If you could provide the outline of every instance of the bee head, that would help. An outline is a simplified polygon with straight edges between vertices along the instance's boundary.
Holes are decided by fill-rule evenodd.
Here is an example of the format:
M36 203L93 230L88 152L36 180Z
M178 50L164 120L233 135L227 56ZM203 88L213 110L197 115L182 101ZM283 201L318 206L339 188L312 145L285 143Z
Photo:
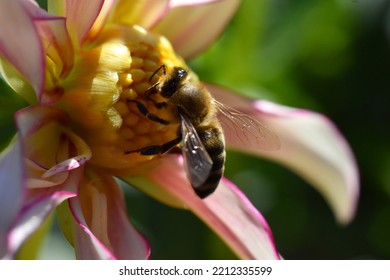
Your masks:
M182 85L182 81L186 78L188 74L187 71L180 67L174 67L171 72L171 73L168 74L161 87L161 95L166 98L170 98L173 94L177 92L178 90Z

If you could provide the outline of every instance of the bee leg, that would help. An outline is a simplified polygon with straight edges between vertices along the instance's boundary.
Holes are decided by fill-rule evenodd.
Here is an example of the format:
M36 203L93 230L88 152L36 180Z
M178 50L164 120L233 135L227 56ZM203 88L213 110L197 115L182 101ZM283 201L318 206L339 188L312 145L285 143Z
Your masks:
M154 155L163 154L167 152L181 142L181 135L176 138L168 142L161 145L153 145L145 147L144 147L140 149L129 151L125 151L125 154L135 153L139 153L142 155Z
M166 68L165 64L163 64L150 76L149 81L150 83L151 81L156 74L162 69L163 69L163 74L166 75Z
M145 97L155 105L155 107L159 109L164 108L168 105L167 104L166 102L158 102L152 98L151 99L151 95L157 94L158 93L157 86L159 85L159 81L152 86L147 89L144 93Z
M136 100L129 100L128 98L127 103L136 103L138 109L144 116L153 121L166 125L170 124L170 122L166 120L162 119L156 115L153 114L149 112L146 106L140 102Z
M157 82L156 83L149 87L144 93L144 94L148 99L150 96L151 95L158 93L157 86L161 83Z
M161 82L157 82L154 84L146 90L144 94L148 100L149 100L159 109L164 108L168 105L167 104L166 102L158 102L151 98L150 95L152 95L158 93L157 87L160 83ZM165 64L163 64L150 76L149 81L150 82L157 73L162 69L163 71L163 75L166 75L166 68Z
M154 105L155 107L159 109L164 108L168 105L167 104L166 102L158 102L148 96L147 95L147 100L151 101Z
M148 97L152 94L156 94L158 92L157 87L157 86L161 83L157 82L154 84L145 91L145 95ZM166 67L163 63L150 77L149 79L149 83L150 83L155 75L162 69L163 69L163 74L166 75Z

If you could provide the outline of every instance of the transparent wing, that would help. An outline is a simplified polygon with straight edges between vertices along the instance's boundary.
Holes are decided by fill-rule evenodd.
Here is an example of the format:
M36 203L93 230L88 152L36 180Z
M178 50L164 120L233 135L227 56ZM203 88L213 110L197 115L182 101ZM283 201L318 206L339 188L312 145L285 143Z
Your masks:
M184 160L185 169L192 186L195 188L199 187L204 184L210 173L213 163L210 157L200 139L194 127L190 121L187 116L181 114L181 126L183 142L182 147L182 152Z
M243 145L254 148L258 148L269 151L274 150L278 150L281 146L279 138L277 135L258 121L245 114L244 114L217 101L214 98L213 101L217 108L219 112L218 116L222 123L222 124L226 126L230 132L234 132L236 137L242 141ZM227 133L227 129L224 129L225 133Z

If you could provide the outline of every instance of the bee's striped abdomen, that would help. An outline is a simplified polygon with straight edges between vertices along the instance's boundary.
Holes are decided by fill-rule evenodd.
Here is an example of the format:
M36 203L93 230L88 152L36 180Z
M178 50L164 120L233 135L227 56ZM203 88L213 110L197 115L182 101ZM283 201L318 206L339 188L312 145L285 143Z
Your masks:
M213 163L210 173L203 185L193 189L199 197L204 198L214 192L218 185L220 181L224 171L225 159L226 158L225 149L224 139L222 131L219 127L212 127L210 126L206 127L201 127L197 128L198 135L211 159Z

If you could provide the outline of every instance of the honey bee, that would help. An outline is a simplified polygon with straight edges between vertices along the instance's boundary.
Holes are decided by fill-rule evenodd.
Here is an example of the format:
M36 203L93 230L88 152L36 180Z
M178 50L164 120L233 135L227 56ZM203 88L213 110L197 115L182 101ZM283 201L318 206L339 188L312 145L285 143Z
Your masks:
M225 149L225 141L220 120L229 122L236 131L239 138L244 142L251 143L255 142L257 147L269 150L275 150L279 148L280 144L278 137L270 130L254 119L234 109L228 107L215 100L205 86L189 71L181 67L172 67L168 73L166 67L162 65L151 75L150 80L162 69L163 74L158 82L152 85L145 93L146 98L154 103L157 108L164 108L169 106L176 109L180 124L177 138L162 145L154 145L124 153L138 152L144 155L164 154L181 143L181 150L184 160L185 171L194 191L200 198L204 198L214 192L223 176L226 156ZM168 125L169 121L160 118L156 115L149 113L145 105L138 101L128 100L137 104L138 110L145 116L153 121ZM167 102L157 102L153 98L157 93Z

